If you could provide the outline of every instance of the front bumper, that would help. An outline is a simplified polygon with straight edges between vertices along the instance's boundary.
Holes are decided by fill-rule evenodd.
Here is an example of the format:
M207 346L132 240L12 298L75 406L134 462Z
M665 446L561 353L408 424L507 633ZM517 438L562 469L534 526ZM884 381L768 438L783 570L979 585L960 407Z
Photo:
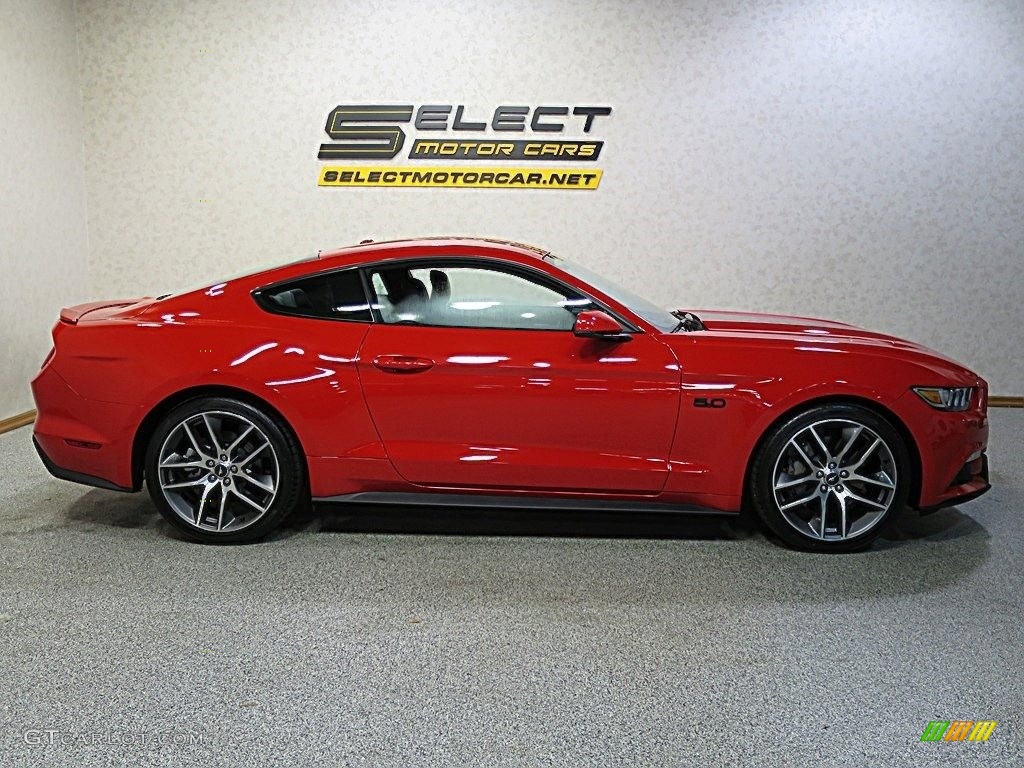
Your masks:
M990 490L988 458L984 452L978 459L966 463L950 488L937 503L920 507L920 513L929 514L946 507L970 501L979 497Z
M932 511L978 497L990 489L987 450L989 428L985 396L978 397L972 409L962 412L943 412L932 408L911 391L898 401L898 414L909 428L917 445L920 462L920 482L917 497L911 499L911 505L923 511Z

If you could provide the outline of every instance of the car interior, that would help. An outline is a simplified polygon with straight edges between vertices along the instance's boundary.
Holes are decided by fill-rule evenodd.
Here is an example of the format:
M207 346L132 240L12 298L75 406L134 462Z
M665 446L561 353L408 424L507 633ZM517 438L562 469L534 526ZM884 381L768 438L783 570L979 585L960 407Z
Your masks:
M539 330L572 330L577 313L593 306L585 297L556 290L518 275L498 270L459 266L423 268L396 266L377 269L370 273L370 284L374 293L374 303L384 323L439 326ZM265 294L261 299L267 307L284 313L305 316L370 321L370 315L358 271L346 270L289 283Z
M402 267L375 270L371 276L371 282L383 320L387 323L419 324L440 326L542 330L571 330L577 313L588 306L579 296L568 297L562 293L512 274L499 271L464 267L422 269Z

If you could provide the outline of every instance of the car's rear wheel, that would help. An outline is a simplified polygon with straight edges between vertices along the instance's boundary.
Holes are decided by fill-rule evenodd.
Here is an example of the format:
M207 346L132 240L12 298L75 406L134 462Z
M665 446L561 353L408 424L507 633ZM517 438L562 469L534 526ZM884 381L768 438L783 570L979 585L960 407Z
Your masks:
M867 548L906 504L910 480L907 448L900 435L887 420L872 411L857 405L830 405L818 406L793 417L774 429L760 448L751 475L753 504L767 527L786 543L800 549L827 552L850 552Z
M188 401L172 410L157 426L150 439L145 466L147 485L152 499L167 521L191 539L206 542L239 542L259 539L278 526L298 505L305 487L304 465L301 452L288 427L276 417L242 401L223 397L204 397Z

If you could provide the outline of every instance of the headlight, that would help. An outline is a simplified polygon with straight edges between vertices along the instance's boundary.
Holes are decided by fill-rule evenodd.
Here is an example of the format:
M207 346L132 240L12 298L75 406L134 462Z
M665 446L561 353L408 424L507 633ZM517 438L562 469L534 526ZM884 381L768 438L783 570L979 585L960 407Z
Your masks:
M913 391L927 403L937 409L947 411L966 411L970 405L974 387L959 387L955 388L941 387L914 387Z

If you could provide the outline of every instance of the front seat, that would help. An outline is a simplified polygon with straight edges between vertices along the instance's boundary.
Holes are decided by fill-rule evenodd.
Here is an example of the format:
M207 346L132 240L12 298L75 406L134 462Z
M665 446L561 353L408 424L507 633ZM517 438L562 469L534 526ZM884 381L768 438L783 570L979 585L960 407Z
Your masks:
M420 316L428 300L429 295L425 285L419 279L412 277L408 269L401 269L382 270L380 274L388 293L387 297L393 311L386 314L398 313L409 314Z
M451 294L451 289L449 277L444 272L435 269L429 271L429 277L431 285L431 300L443 300L446 304L449 299Z

